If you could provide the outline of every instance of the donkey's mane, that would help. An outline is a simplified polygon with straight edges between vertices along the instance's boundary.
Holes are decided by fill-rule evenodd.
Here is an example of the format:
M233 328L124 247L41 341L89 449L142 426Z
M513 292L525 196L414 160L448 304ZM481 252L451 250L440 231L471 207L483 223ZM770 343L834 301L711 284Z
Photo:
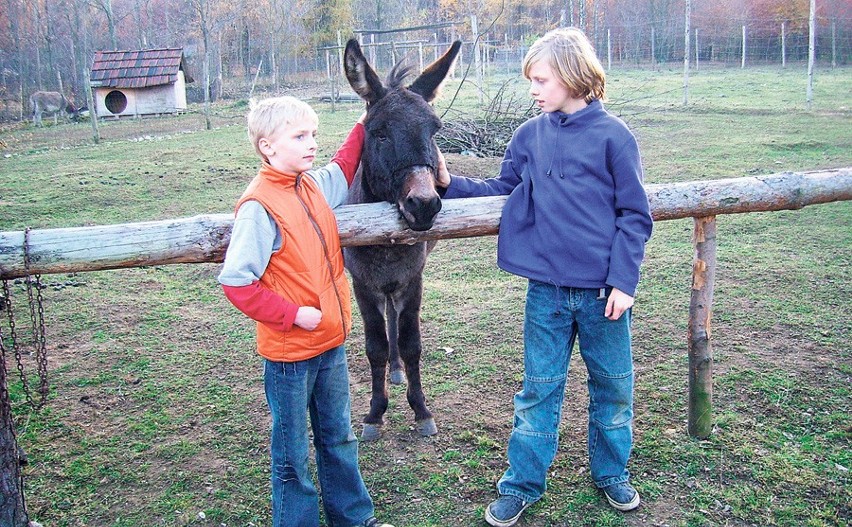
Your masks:
M406 78L410 75L413 69L413 65L406 65L401 61L394 66L388 75L386 82L389 88L393 89L401 87Z

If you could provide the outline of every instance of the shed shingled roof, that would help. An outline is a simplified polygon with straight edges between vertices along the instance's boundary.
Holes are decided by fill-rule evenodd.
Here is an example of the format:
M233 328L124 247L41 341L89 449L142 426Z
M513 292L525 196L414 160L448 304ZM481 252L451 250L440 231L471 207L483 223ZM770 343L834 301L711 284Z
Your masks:
M194 82L186 70L186 65L181 48L166 48L132 51L95 51L91 74L91 81L93 86L98 86L118 88L140 88L168 84L176 82L178 77L178 71L183 70L187 82Z

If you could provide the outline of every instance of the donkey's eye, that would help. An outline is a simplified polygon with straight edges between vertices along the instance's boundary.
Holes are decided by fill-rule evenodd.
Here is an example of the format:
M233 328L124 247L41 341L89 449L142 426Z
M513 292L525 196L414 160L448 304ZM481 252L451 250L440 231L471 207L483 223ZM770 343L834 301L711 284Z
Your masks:
M387 139L387 135L383 132L377 132L375 133L374 134L374 138L379 141L384 143Z

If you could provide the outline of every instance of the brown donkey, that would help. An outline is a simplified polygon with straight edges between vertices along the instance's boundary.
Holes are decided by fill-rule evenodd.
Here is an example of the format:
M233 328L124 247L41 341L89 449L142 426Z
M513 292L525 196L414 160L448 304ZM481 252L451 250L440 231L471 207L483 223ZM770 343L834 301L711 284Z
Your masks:
M421 231L430 229L442 205L435 187L436 169L438 157L434 136L442 124L430 105L459 51L461 43L456 41L444 55L431 65L406 88L403 83L410 69L396 64L384 85L366 60L357 41L352 39L347 44L344 56L346 74L351 86L367 103L366 135L360 170L350 189L349 203L389 202L396 205L400 215L412 230ZM422 242L409 245L382 245L345 248L345 263L352 277L355 295L364 323L366 353L371 367L372 393L369 413L365 416L362 440L375 440L381 436L381 427L388 404L386 377L389 365L392 382L401 383L407 378L407 400L414 412L417 431L424 436L436 435L437 427L422 390L420 371L421 344L420 315L422 291L422 275L428 254L435 242Z

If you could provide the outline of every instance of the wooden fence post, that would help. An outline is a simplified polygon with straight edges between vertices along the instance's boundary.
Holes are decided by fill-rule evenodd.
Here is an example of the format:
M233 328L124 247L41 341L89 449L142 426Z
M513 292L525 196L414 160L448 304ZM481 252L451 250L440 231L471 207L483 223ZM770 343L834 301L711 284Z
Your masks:
M690 436L701 439L709 437L712 430L712 364L711 323L716 261L716 216L694 218L694 235L693 242L695 249L693 267L693 275L689 314L688 339L689 379L688 432Z
M21 469L20 454L16 442L13 418L7 390L7 371L4 359L0 364L0 408L0 527L23 527L27 526L27 521L21 477Z

